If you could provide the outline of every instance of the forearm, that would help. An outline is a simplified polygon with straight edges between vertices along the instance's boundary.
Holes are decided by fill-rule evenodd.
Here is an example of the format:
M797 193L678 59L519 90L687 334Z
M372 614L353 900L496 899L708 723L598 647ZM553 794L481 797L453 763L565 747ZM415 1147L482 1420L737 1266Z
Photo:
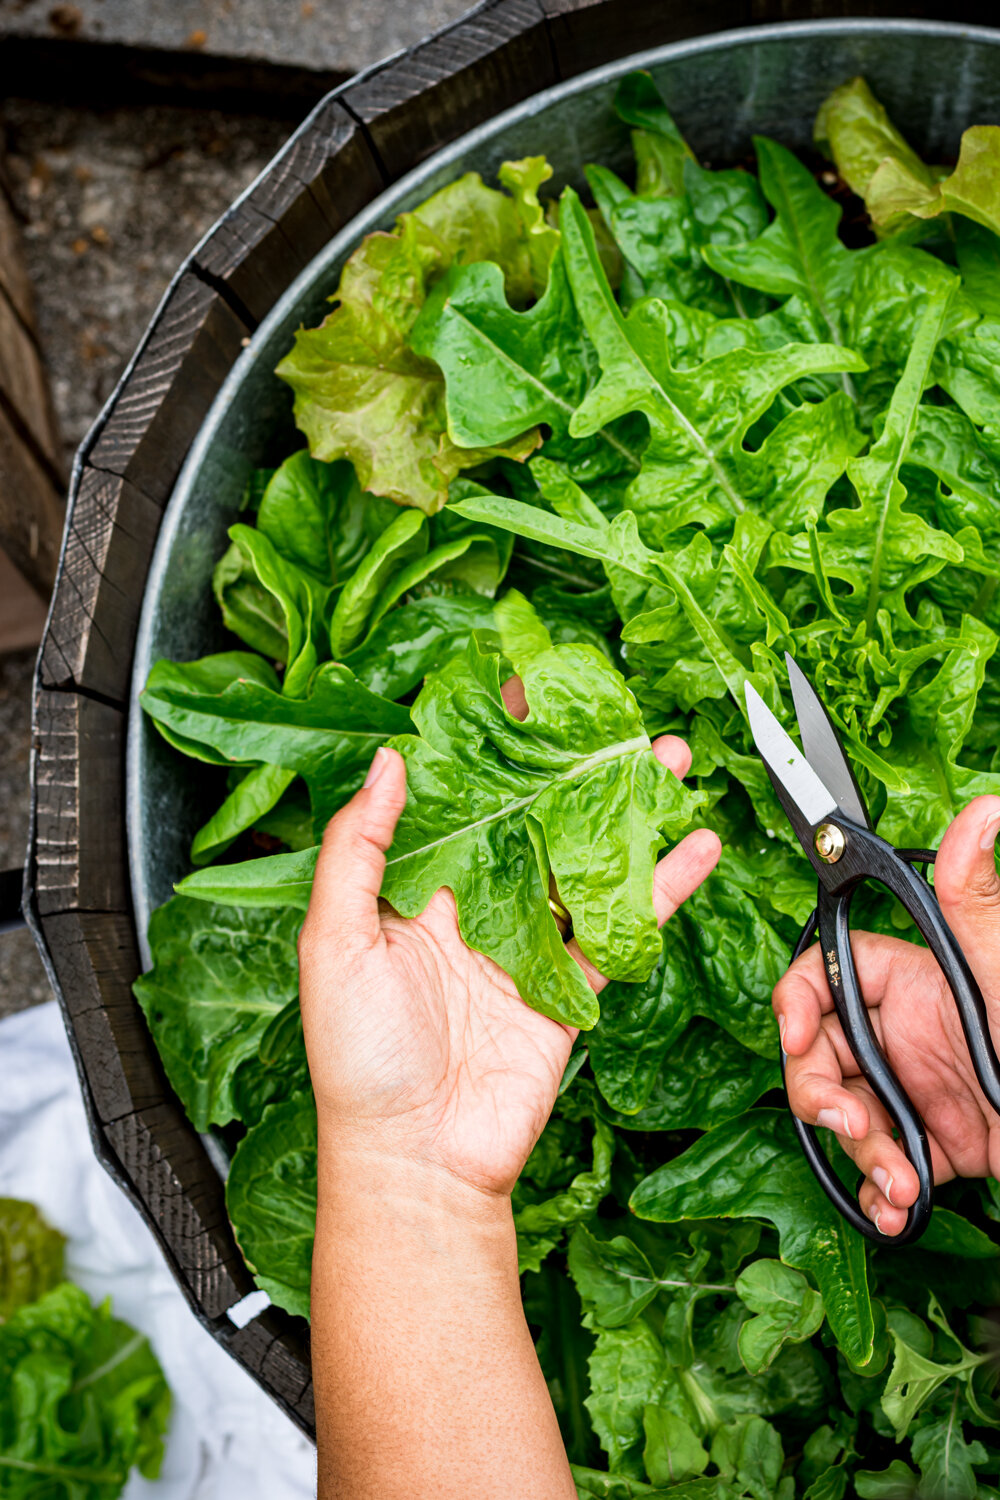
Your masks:
M514 1226L508 1201L477 1192L444 1173L328 1150L321 1133L318 1219L313 1265L312 1316L321 1500L510 1500L576 1500L558 1426L521 1307Z

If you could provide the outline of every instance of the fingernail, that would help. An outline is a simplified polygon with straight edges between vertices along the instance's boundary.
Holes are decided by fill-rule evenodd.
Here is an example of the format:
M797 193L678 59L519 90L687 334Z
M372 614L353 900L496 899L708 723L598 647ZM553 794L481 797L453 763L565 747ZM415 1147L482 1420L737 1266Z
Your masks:
M387 759L386 753L383 747L379 747L376 751L363 784L364 788L371 787L382 773Z
M993 813L987 819L983 826L980 841L980 849L989 850L994 848L1000 826L1000 813Z
M872 1172L872 1179L889 1202L892 1203L891 1190L893 1183L893 1176L880 1166L876 1166Z
M784 1050L784 1037L786 1026L786 1018L784 1014L779 1014L778 1018L779 1032L779 1038L782 1049Z
M884 1235L886 1233L881 1228L880 1220L882 1211L873 1209L869 1211L869 1216L874 1224L879 1233Z
M825 1108L817 1113L817 1126L830 1129L839 1134L854 1138L845 1111L841 1109Z

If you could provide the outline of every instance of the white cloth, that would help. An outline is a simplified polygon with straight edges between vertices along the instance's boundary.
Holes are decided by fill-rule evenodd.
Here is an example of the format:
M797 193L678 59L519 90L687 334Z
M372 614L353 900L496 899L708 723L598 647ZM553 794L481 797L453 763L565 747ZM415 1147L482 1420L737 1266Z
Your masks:
M125 1493L126 1500L308 1500L315 1495L315 1449L273 1402L197 1322L187 1306L148 1229L93 1156L76 1073L55 1001L0 1021L0 1195L31 1200L67 1238L67 1274L98 1301L110 1296L115 1313L148 1335L174 1394L174 1409L161 1478L154 1483L133 1474Z

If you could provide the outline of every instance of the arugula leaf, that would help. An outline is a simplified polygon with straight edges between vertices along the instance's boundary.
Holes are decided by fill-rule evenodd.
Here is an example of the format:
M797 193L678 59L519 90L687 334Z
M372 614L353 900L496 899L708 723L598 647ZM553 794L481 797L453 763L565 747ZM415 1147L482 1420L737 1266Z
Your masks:
M641 302L626 320L621 314L600 265L590 224L575 194L568 188L563 196L560 222L570 283L579 314L601 360L601 378L570 420L569 431L573 437L586 437L629 413L640 412L650 421L650 439L644 453L642 471L629 487L626 503L639 515L646 540L662 541L674 528L694 522L712 526L735 519L762 488L760 455L748 452L743 441L754 422L764 414L782 389L805 374L864 369L864 361L850 351L830 345L790 345L774 351L737 348L708 360L695 369L677 370L670 364L665 305L653 299ZM779 424L770 436L766 473L794 485L801 481L801 463ZM672 496L668 505L663 502L664 491Z
M951 1500L974 1500L980 1492L973 1468L992 1462L984 1444L977 1440L970 1443L966 1440L962 1422L957 1413L957 1401L953 1400L949 1412L942 1420L922 1427L914 1436L912 1444L913 1458L920 1468L922 1493L933 1496L947 1496Z
M259 1286L268 1293L274 1303L294 1315L308 1318L312 1249L315 1226L317 1188L315 1103L309 1091L270 1105L236 1148L226 1186L226 1206L239 1247Z
M634 1190L629 1205L639 1217L665 1223L689 1218L754 1216L769 1220L778 1229L783 1262L811 1274L817 1281L831 1326L842 1349L855 1364L864 1365L872 1355L874 1333L864 1242L849 1230L823 1194L801 1152L786 1113L758 1109L707 1133L677 1159L656 1170Z
M759 237L744 245L707 247L703 253L708 264L720 274L774 296L798 298L815 317L823 338L839 345L843 339L842 309L866 252L849 252L836 236L841 213L837 204L823 192L810 171L787 149L765 137L754 137L761 187L776 216ZM845 365L842 386L849 395L853 393L848 371L864 366Z
M639 472L644 435L630 419L610 424L585 441L569 439L569 422L599 375L594 351L578 319L568 282L562 251L553 259L545 295L526 312L514 311L506 300L498 268L488 262L454 269L431 296L411 334L412 347L439 365L445 376L449 434L455 442L468 446L497 445L512 441L541 422L548 426L547 456L567 460L573 473L589 482Z
M947 1334L950 1343L958 1348L958 1356L946 1363L934 1360L918 1350L890 1323L894 1357L882 1399L882 1407L894 1427L897 1442L901 1441L917 1413L946 1381L957 1379L970 1393L972 1376L975 1370L988 1363L992 1356L988 1351L977 1354L965 1348L950 1330L936 1297L931 1293L929 1318ZM974 1410L977 1404L972 1397Z
M37 1208L31 1202L0 1196L0 1326L24 1304L35 1301L49 1291L62 1279L65 1237L49 1225Z
M82 1290L64 1281L38 1299L20 1307L0 1327L0 1485L11 1500L31 1500L42 1495L72 1495L75 1500L110 1500L121 1492L133 1467L150 1480L159 1474L171 1401L163 1373L145 1337L112 1316L108 1302L96 1308Z
M295 910L272 912L212 904L177 895L154 912L150 924L150 942L154 966L133 985L172 1086L197 1130L203 1131L241 1117L233 1095L233 1079L242 1061L253 1056L269 1023L298 992L297 935L302 918Z

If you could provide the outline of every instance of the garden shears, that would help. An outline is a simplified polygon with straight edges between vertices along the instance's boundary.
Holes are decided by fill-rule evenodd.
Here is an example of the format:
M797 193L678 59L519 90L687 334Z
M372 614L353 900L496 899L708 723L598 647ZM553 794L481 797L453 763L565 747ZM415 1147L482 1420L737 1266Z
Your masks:
M818 931L828 986L846 1039L862 1075L896 1124L903 1147L919 1178L919 1195L900 1234L886 1238L866 1217L829 1160L816 1129L793 1116L794 1128L815 1176L839 1212L860 1233L882 1246L912 1243L925 1231L931 1215L933 1181L930 1150L923 1122L888 1063L872 1025L860 987L851 948L849 919L853 894L867 880L882 885L905 906L940 967L953 996L979 1084L993 1108L1000 1111L1000 1063L993 1045L983 996L959 944L946 923L932 886L922 871L934 862L936 850L897 848L874 832L868 809L836 729L814 689L790 655L785 658L802 746L800 750L749 682L745 687L746 708L754 741L782 807L818 876L818 900L793 951L793 961L807 949ZM787 1056L781 1052L783 1078Z

